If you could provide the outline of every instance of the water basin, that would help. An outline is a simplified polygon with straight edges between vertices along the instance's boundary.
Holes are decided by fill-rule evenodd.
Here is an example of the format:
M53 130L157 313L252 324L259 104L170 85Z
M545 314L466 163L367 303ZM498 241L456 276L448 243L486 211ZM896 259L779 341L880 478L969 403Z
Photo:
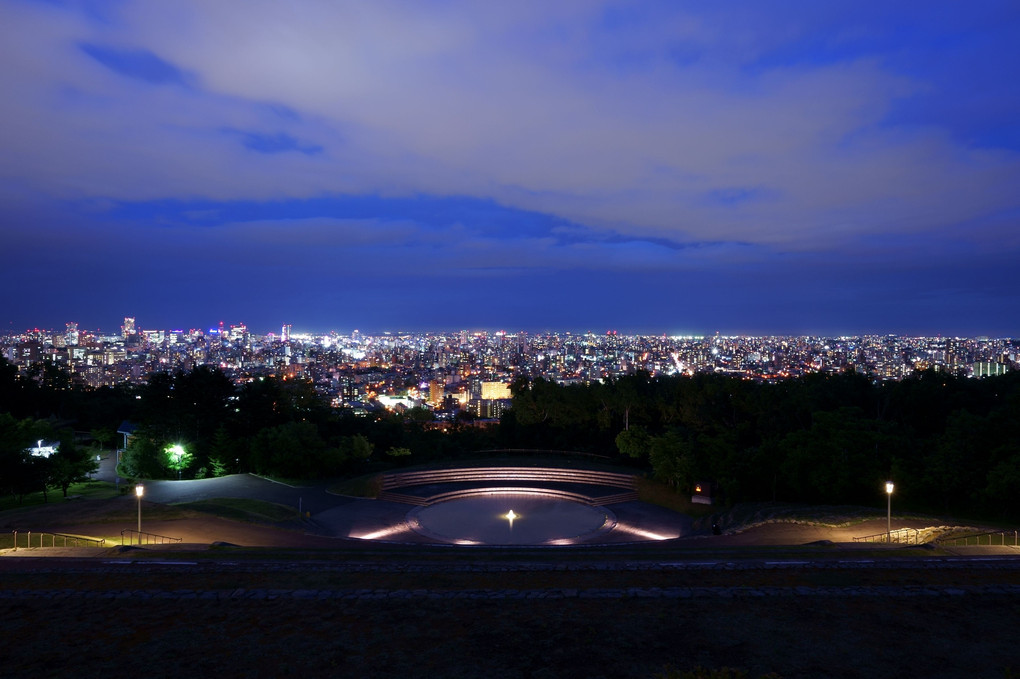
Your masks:
M616 524L616 516L608 509L553 495L538 489L520 489L491 492L480 489L466 492L460 496L425 507L416 507L407 514L407 524L417 533L439 541L457 544L517 545L549 545L577 543L612 530Z

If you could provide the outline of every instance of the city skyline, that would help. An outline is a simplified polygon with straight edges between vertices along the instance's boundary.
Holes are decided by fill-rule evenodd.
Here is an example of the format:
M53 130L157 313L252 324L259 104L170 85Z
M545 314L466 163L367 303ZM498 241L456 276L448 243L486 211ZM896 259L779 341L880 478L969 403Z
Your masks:
M157 373L184 374L203 366L221 371L238 385L266 376L304 380L336 407L360 408L366 400L391 408L399 402L407 408L427 399L453 417L471 395L480 401L498 401L509 398L509 384L519 377L542 378L564 384L591 384L641 372L653 377L710 373L762 381L774 381L818 373L860 373L878 381L907 379L928 371L978 378L1003 375L1017 369L1020 340L1010 338L908 337L873 335L858 337L788 337L626 335L615 333L550 333L449 331L442 333L294 333L291 325L283 325L278 333L261 334L243 325L225 325L207 330L148 330L133 317L125 317L119 333L95 335L69 322L62 331L36 331L14 336L0 336L0 356L19 372L46 381L60 378L89 388L146 383ZM445 386L461 396L460 404L446 403Z
M561 327L527 328L508 325L431 327L427 328L395 327L316 326L290 322L269 326L254 326L237 319L204 323L178 323L167 327L145 322L145 317L122 317L120 324L103 326L83 324L71 320L51 327L35 323L23 328L7 329L0 333L0 338L15 338L21 336L54 336L72 333L95 337L123 336L156 332L205 335L229 334L237 332L259 337L274 337L286 341L291 338L314 338L332 335L373 337L418 335L425 336L452 336L465 334L469 336L568 335L580 336L659 337L691 339L730 338L855 338L869 337L985 339L1016 340L1017 336L1005 334L981 333L968 334L950 333L901 333L877 331L829 333L791 333L787 332L753 333L710 331L673 331L664 329L640 331L602 327L577 328ZM130 322L129 331L125 329L125 322Z
M466 329L767 336L1020 336L1020 193L1020 142L1015 121L1020 113L1020 10L1009 3L895 2L872 7L848 2L682 7L670 2L482 5L476 3L122 2L0 0L0 80L6 92L0 107L0 239L8 256L0 272L0 333L77 322L82 329L114 330L129 313L144 327L165 329L243 323L263 333L289 322L296 332Z

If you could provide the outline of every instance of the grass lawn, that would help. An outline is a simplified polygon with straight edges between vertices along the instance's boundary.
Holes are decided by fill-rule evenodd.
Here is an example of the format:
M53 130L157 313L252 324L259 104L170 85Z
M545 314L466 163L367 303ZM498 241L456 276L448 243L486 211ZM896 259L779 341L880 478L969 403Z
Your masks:
M40 505L66 502L60 489L51 489L46 494L39 492L26 494L20 501L16 498L9 495L0 497L0 512L21 509ZM115 497L121 494L114 483L91 480L69 486L67 500L96 499L105 499Z
M343 480L330 488L329 492L350 497L373 498L377 497L382 489L382 481L381 474L370 474Z
M207 500L177 504L173 506L237 521L243 521L257 523L276 523L296 520L300 518L298 511L292 507L258 500L234 498L215 498Z

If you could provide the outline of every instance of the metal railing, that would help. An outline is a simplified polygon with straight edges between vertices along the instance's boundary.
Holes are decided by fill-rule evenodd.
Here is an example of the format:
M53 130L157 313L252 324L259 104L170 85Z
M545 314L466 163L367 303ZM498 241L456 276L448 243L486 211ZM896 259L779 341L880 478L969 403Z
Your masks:
M891 543L906 544L920 544L920 530L913 528L900 528L893 531L858 537L853 538L853 542Z
M935 542L941 546L1008 546L1020 546L1020 531L999 531L997 532L975 533L965 535L940 537Z
M58 539L61 543L60 547L100 547L105 545L105 539L46 532L38 532L28 531L20 532L16 530L11 531L15 552L19 547L19 535L25 535L25 548L33 548L33 534L37 539L36 547L56 547ZM45 545L47 538L49 538L49 545Z
M165 536L132 529L121 530L122 546L126 544L166 544L181 543L183 538Z

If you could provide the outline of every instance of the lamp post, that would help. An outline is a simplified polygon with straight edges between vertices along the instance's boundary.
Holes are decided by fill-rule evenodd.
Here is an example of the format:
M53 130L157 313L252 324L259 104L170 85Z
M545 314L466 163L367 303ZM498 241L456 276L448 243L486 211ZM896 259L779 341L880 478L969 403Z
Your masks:
M885 483L885 488L887 495L887 542L891 542L891 498L894 488L893 482L889 481Z
M167 451L171 458L173 466L175 466L178 472L178 480L181 480L182 463L185 453L184 448L179 444L175 444L168 448Z
M140 545L141 543L141 499L144 493L144 487L140 484L135 485L135 493L137 497L138 501L138 518L137 525L138 539Z

